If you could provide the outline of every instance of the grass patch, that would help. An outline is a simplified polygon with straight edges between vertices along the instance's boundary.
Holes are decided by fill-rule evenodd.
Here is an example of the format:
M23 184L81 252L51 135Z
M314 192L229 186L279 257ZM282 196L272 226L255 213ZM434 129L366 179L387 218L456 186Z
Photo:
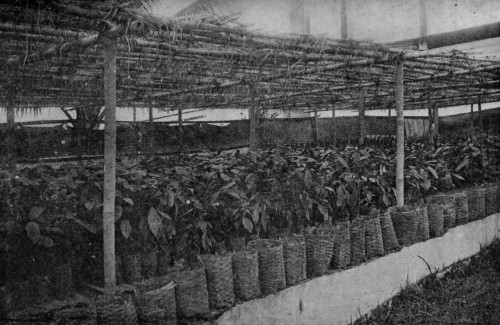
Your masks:
M468 259L456 263L441 273L433 272L415 284L409 285L393 298L374 310L368 315L364 316L356 321L354 325L381 324L500 324L500 239L497 239L490 245L481 249L480 253Z

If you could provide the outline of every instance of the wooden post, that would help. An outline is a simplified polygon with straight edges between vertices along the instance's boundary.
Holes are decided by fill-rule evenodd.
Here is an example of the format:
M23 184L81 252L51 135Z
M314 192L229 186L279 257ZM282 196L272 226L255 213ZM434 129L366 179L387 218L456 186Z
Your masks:
M434 122L433 135L433 140L435 145L437 145L439 141L439 108L438 106L434 104L433 107L433 118Z
M366 135L366 127L365 114L364 95L364 91L362 88L360 91L360 98L358 104L358 116L359 136L359 145L364 145L364 143Z
M434 140L433 127L432 128L433 122L433 113L432 108L431 93L429 88L427 91L427 96L428 116L428 124L429 122L428 136L429 142L430 144L434 144Z
M404 95L403 72L403 55L397 60L396 73L396 99L397 121L397 145L396 158L397 162L396 177L396 196L397 206L400 207L404 206L404 145L405 141L404 134Z
M341 39L345 40L346 39L348 38L348 26L347 7L347 0L341 0Z
M250 123L250 148L251 152L256 150L258 145L257 132L257 126L258 120L257 113L257 109L255 101L255 85L251 85L250 88L251 104L249 113Z
M319 139L318 134L319 134L318 127L318 113L316 108L314 108L314 132L313 136L314 138L314 142L317 143Z
M474 127L474 110L473 105L475 104L471 103L470 116L470 131L472 131Z
M137 108L135 105L133 108L133 121L136 122L137 120Z
M8 102L6 108L7 126L8 129L14 128L15 120L15 109L12 104L13 103Z
M183 107L179 106L178 111L178 139L179 151L182 152L183 152L183 121L182 112L182 108Z
M426 4L426 0L420 0L420 33L419 50L428 50L426 37L427 35L427 17Z
M479 127L482 132L483 129L483 125L482 108L482 99L480 94L478 97L478 111L479 123Z
M154 122L153 111L152 103L150 99L148 102L149 118L149 122L152 123Z
M335 100L332 100L332 129L333 145L336 146L337 146L337 142L336 125L336 113L335 104Z
M104 38L104 90L105 112L105 124L104 171L103 223L104 271L104 278L105 288L108 294L114 295L116 285L115 264L115 199L116 189L115 185L116 181L116 86L116 39L110 39Z

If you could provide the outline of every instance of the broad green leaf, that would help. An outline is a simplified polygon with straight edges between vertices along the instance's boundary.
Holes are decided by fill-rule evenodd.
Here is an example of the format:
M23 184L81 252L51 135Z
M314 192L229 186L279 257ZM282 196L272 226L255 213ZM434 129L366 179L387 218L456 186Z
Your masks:
M85 208L89 211L90 211L94 208L95 204L95 202L94 202L89 201L85 202Z
M452 174L454 177L460 180L466 181L464 180L466 179L461 176L457 174Z
M458 167L457 165L457 169L456 167L455 171L458 171L469 164L469 160L467 156Z
M152 207L149 212L148 214L148 218L147 219L149 228L155 237L157 237L162 224L161 218L159 214L156 209Z
M310 188L310 187L312 184L312 175L310 171L311 170L306 170L305 174L304 175L304 181L306 188Z
M172 220L170 216L168 214L163 212L159 210L156 211L160 214L160 216L168 220Z
M125 219L121 221L120 226L120 230L125 239L128 239L131 233L132 229L131 225L129 220Z
M25 227L28 237L34 242L41 236L40 231L40 229L38 223L32 222L28 222Z
M172 208L174 206L175 202L175 198L174 194L170 191L167 191L167 204L169 208Z
M33 207L30 211L29 215L30 219L36 219L46 210L42 207Z
M253 229L253 223L246 217L242 217L242 223L245 229L250 233L252 233Z
M256 208L253 209L252 218L253 218L253 222L256 224L258 223L259 219L259 215L260 209L256 207Z
M344 158L343 158L339 155L338 154L337 159L344 167L349 168L348 164L347 163Z
M326 207L320 204L318 204L318 208L321 214L323 215L324 219L324 220L328 220L329 217L328 210Z
M134 201L130 198L123 198L124 203L125 202L131 206L132 206L134 205Z
M115 214L114 212L115 219L114 217L115 222L119 220L122 217L123 213L123 209L121 205L117 205L116 207L115 205Z
M428 169L436 179L439 179L438 175L435 169L430 166L428 166Z

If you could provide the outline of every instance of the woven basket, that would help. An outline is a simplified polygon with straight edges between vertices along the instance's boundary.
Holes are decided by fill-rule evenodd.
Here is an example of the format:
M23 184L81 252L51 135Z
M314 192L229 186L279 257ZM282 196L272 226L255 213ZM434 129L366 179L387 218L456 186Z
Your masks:
M331 264L332 268L337 269L342 269L347 267L350 263L351 254L350 245L350 223L347 221L338 224L334 226L335 237L334 238L333 254Z
M177 305L177 310L178 314L188 317L205 314L209 312L209 302L205 270L204 266L200 265L192 269L186 270L170 269L168 273L173 279L176 286L175 290L175 294Z
M232 252L237 252L246 250L246 241L244 237L230 237L229 240L229 246Z
M157 272L158 258L158 249L152 249L141 254L141 272L142 276L144 279L148 279L156 276Z
M351 222L350 231L351 255L350 260L352 266L360 264L365 261L365 230L364 219L359 218Z
M454 201L443 205L444 225L444 230L445 232L450 229L453 228L456 224L456 213Z
M470 218L469 213L468 201L467 196L467 192L465 191L460 191L458 192L452 192L451 194L455 199L455 207L456 221L456 225L460 225L469 222Z
M135 282L139 282L142 278L141 271L141 254L131 254L123 256L122 263L123 278L124 282L130 284Z
M333 237L329 234L325 234L324 232L321 234L317 233L315 234L305 234L306 254L306 269L307 277L311 277L320 276L326 273L330 263L333 253Z
M62 309L54 313L53 320L50 324L53 325L97 325L97 315L95 306L91 305L92 306L74 306Z
M490 185L485 188L485 216L489 216L496 213L497 211L497 199L498 185Z
M471 188L467 190L467 198L469 210L469 215L470 221L481 219L485 217L485 188Z
M232 264L231 255L220 255L209 254L200 256L205 266L210 307L215 308L220 308L232 306L235 300Z
M137 289L137 295L133 298L137 309L138 319L141 324L156 324L175 325L177 322L175 292L175 286L170 276L163 276L149 279L133 284Z
M379 217L382 233L383 244L385 252L386 253L399 249L400 247L393 225L391 216L389 212L379 215Z
M365 218L364 222L365 232L365 250L367 259L376 258L374 257L380 256L384 254L384 249L383 245L382 232L380 222L378 216L370 216Z
M300 235L290 237L286 237L282 239L283 247L285 270L286 282L288 285L292 285L296 283L306 279L306 249L304 237Z
M429 226L428 211L427 206L423 206L419 208L418 209L418 215L419 217L417 226L416 241L419 242L425 241L429 239L430 237L429 230Z
M127 296L119 297L121 296L117 296L110 298L103 298L99 299L96 303L97 324L102 325L116 325L120 324L129 325L133 325L138 324L136 310L131 297Z
M394 207L389 209L391 214L392 221L399 244L403 246L409 246L415 243L416 239L418 224L419 217L418 216L419 211L415 208L409 209L407 206L402 209ZM429 225L430 223L430 215L429 217Z
M433 237L439 237L443 235L444 233L444 223L443 204L438 204L440 203L434 204L435 203L428 205L429 228L430 236Z
M261 295L259 280L259 270L258 253L254 251L241 251L233 254L232 259L234 278L234 284L236 296L241 299L246 300L253 299Z
M256 239L258 240L253 240L248 243L248 249L253 250L258 252L259 266L259 276L261 292L265 294L274 293L282 289L286 286L285 272L284 268L283 247L280 241L267 239Z

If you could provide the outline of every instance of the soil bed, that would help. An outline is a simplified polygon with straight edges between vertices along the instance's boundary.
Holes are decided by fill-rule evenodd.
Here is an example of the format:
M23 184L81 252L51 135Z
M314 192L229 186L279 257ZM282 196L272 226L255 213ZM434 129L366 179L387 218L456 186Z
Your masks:
M406 287L395 297L377 308L368 316L362 317L353 324L359 325L374 324L498 324L500 317L500 239L498 239L489 246L485 248L477 255L469 259L458 262L441 274L433 273L416 284Z

